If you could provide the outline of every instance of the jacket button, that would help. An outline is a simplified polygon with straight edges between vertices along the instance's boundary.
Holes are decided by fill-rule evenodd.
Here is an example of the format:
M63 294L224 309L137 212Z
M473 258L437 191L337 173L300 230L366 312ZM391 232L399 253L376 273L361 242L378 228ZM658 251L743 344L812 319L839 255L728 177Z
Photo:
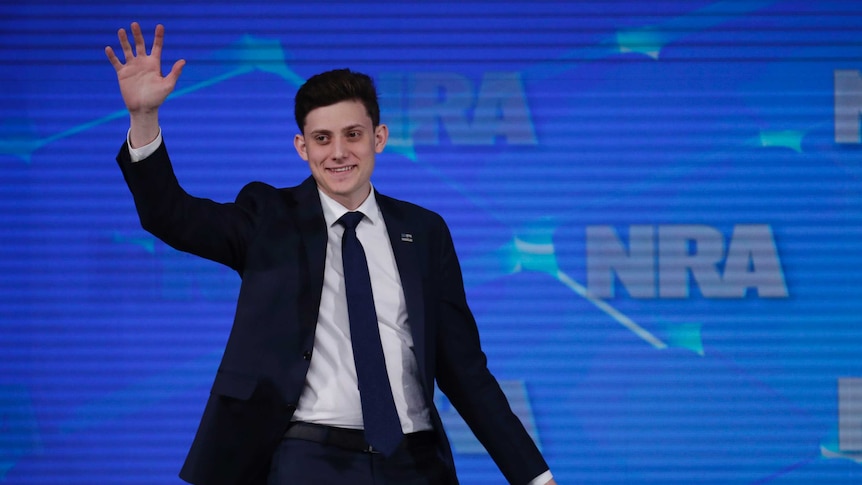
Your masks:
M310 360L312 355L311 351L305 351L303 354L303 359L307 361L309 361Z

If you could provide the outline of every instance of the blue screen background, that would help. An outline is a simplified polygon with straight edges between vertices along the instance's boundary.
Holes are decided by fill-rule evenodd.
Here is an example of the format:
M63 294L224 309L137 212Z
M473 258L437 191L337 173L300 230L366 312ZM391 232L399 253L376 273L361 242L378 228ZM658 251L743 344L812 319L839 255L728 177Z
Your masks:
M862 452L862 143L858 137L862 97L862 5L855 2L749 1L589 2L153 2L143 5L102 2L4 1L0 6L0 462L0 484L180 483L176 476L196 429L232 320L240 278L230 270L173 250L143 231L115 160L129 123L104 46L118 47L116 30L138 20L149 43L156 23L166 25L163 70L182 57L188 62L175 92L161 110L161 126L180 182L191 194L228 202L250 180L295 186L310 173L293 149L293 94L307 77L327 69L349 67L375 76L391 138L371 180L380 192L439 211L449 223L463 267L466 288L492 368L561 483L860 483ZM463 484L498 484L504 478L445 399L438 398Z

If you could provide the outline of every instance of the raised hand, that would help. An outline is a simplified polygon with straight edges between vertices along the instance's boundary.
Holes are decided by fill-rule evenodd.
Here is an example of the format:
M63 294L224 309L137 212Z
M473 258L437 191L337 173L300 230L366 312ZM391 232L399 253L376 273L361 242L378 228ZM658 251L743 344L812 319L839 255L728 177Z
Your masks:
M118 30L118 35L125 59L125 65L120 61L110 46L105 48L105 52L109 60L115 69L117 74L122 96L130 112L157 109L173 90L186 61L178 59L167 76L162 76L161 72L160 59L164 36L164 26L157 25L151 53L147 54L144 40L139 23L131 23L131 29L134 41L135 52L133 53L126 31L122 28Z
M125 64L120 61L110 45L105 48L105 53L116 71L122 96L131 117L131 140L134 146L139 146L155 139L158 133L158 109L173 90L186 62L182 59L175 62L167 76L162 76L160 60L164 36L164 26L157 25L151 51L148 55L139 23L131 23L131 30L134 42L134 53L125 29L118 29L118 35L125 59Z

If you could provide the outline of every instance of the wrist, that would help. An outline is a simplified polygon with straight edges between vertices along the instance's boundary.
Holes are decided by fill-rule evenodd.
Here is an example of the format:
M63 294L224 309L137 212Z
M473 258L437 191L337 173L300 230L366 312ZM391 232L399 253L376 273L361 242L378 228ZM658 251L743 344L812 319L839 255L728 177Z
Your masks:
M136 148L146 145L154 141L159 134L158 110L144 112L142 111L130 112L130 123L129 140L131 147Z

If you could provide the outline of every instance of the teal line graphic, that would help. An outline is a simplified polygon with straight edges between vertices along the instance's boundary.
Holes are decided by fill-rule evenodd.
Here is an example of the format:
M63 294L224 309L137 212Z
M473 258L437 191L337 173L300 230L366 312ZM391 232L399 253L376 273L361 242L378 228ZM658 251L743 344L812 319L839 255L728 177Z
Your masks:
M626 29L618 31L615 40L621 53L633 52L640 53L657 60L663 47L669 43L693 31L707 29L775 3L774 1L747 2L731 1L722 1L707 6L687 14L656 25L633 29Z
M680 323L676 323L665 321L660 321L660 324L667 339L671 347L688 349L702 356L706 355L703 347L701 334L702 324L694 322Z
M524 70L524 79L540 80L553 77L577 67L577 62L590 62L626 53L639 53L655 60L659 59L661 49L669 43L693 32L713 27L776 3L775 0L741 2L732 0L727 0L715 3L661 23L630 29L621 29L611 36L601 41L595 46L573 49L554 61L539 63ZM569 64L560 63L559 60L572 60Z
M762 130L760 134L760 146L765 147L783 147L791 149L798 153L802 153L802 141L806 133L801 130Z
M839 459L850 460L862 466L862 452L852 452L842 451L839 446L838 431L837 427L833 427L824 439L820 442L820 454L823 458L830 459Z
M553 240L553 234L557 226L556 221L550 217L534 221L516 235L512 241L490 254L464 262L465 283L468 287L521 271L534 271L546 273L550 275L643 340L659 350L667 348L668 344L605 301L591 294L586 287L576 281L559 268L556 258ZM471 275L486 275L481 281ZM695 345L702 349L699 339Z
M631 331L640 338L659 350L667 348L667 344L629 318L606 302L590 294L586 287L576 282L559 269L555 276L568 287L573 291L581 296L612 318L620 324ZM698 342L701 347L703 346Z
M153 237L148 235L137 237L124 235L118 232L115 232L112 239L114 243L121 244L130 244L141 247L145 251L150 254L155 254L155 245L156 239Z
M257 70L275 74L297 87L305 81L285 64L286 56L278 40L270 40L257 38L246 34L230 47L213 55L215 59L224 62L228 67L235 66L226 72L206 79L184 88L174 91L168 98L172 99L186 95L235 77ZM31 162L32 153L44 146L58 140L69 137L110 121L127 116L127 110L122 109L93 120L85 122L45 138L35 139L31 136L19 136L0 141L0 153L13 155L27 163ZM185 75L186 78L194 74L192 67L192 72Z

